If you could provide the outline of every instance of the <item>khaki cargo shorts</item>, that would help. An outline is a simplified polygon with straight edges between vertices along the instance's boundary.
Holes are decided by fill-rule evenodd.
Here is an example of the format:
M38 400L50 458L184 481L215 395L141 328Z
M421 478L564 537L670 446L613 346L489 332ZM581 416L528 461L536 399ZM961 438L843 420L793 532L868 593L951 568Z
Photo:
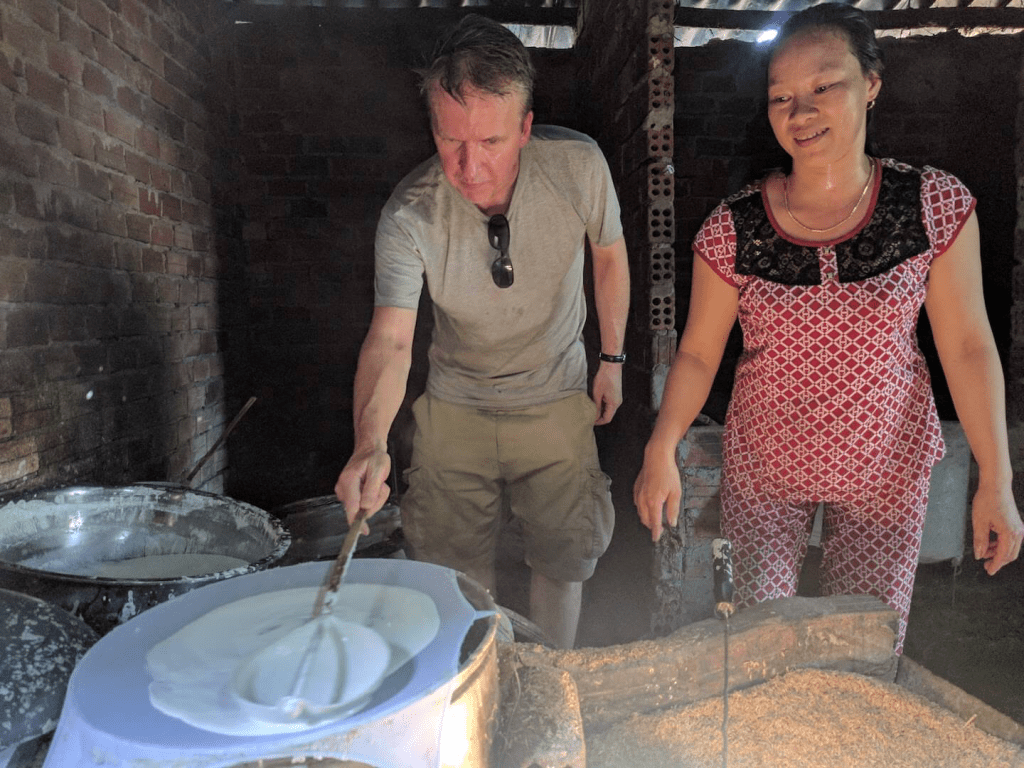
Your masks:
M400 503L403 530L414 558L474 574L493 571L499 533L507 510L522 523L526 564L548 578L565 581L584 581L592 575L598 558L607 550L615 523L608 476L600 469L593 428L597 407L584 391L548 404L509 411L494 411L452 404L424 394L412 406L416 424L410 468L404 473L409 486Z

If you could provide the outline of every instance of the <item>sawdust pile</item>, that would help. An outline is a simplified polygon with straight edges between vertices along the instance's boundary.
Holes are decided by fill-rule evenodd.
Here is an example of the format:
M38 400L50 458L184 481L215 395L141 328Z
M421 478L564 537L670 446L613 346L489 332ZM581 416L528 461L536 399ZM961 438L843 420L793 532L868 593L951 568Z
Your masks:
M801 669L748 689L730 693L728 709L728 768L762 767L783 768L944 768L1021 768L1024 764L1024 749L979 730L950 712L896 685L849 673ZM719 696L692 705L634 717L587 739L587 768L719 768L722 764L722 700Z

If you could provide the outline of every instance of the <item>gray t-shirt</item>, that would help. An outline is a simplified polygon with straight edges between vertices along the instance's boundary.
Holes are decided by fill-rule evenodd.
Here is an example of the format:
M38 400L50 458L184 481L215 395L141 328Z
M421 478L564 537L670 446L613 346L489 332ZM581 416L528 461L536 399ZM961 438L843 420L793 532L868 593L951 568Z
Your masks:
M503 290L493 284L490 268L497 252L488 245L487 216L448 183L436 155L416 168L399 184L383 210L376 234L375 305L416 309L425 276L434 309L434 329L429 351L428 391L436 397L454 403L494 409L526 407L553 401L586 388L586 358L581 336L587 312L583 287L585 237L600 246L610 245L622 236L619 205L606 161L593 139L577 132L552 126L534 126L531 138L521 153L519 174L507 215L510 228L509 254L514 268L514 285Z

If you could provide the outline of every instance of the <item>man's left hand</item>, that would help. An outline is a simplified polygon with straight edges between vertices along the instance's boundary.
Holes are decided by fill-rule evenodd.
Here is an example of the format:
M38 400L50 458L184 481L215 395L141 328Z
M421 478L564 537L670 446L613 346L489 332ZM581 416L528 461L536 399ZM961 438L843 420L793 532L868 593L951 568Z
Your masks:
M622 365L615 363L606 363L602 362L597 370L592 387L592 398L597 407L597 417L594 425L602 425L610 422L621 404L623 399L622 390Z

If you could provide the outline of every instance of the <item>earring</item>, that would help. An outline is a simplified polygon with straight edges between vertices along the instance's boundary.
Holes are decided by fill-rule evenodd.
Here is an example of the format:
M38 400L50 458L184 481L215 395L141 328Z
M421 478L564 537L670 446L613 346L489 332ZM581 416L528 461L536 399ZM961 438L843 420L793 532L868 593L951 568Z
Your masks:
M869 111L873 109L876 103L874 99L873 99L867 103L867 111Z

